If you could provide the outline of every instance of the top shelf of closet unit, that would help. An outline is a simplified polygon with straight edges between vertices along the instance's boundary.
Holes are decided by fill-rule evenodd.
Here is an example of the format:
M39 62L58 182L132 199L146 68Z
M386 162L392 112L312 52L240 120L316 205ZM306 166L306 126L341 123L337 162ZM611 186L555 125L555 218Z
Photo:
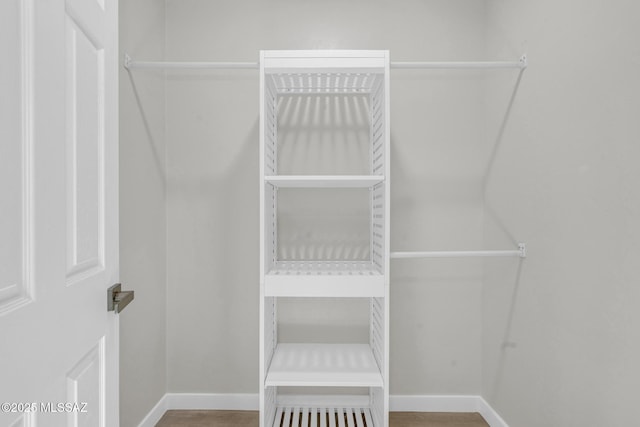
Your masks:
M369 188L384 181L384 176L380 175L279 175L275 176L264 176L265 182L281 188Z
M261 60L265 75L275 93L282 95L290 94L357 93L370 93L383 82L382 77L387 67L386 53L382 51L324 50L314 50L312 51L264 51Z

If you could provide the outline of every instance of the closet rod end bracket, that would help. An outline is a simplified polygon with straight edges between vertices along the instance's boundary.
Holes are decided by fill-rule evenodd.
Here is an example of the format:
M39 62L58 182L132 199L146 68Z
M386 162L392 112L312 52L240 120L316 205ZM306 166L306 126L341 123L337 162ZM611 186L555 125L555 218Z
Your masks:
M526 258L526 244L524 243L519 243L518 245L518 249L520 253L519 256L521 258Z
M528 65L527 56L528 55L524 54L520 57L519 62L521 70L522 69L526 69Z
M126 69L130 69L130 66L132 61L130 56L126 53L124 55L124 66Z

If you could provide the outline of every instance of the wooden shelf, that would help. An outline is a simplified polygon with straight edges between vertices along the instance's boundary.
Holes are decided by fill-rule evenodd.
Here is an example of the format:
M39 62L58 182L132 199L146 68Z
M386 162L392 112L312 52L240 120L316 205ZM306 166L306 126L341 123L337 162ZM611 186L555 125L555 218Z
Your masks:
M282 343L277 345L265 382L265 386L328 386L351 387L383 387L383 380L372 352L371 347L367 344L302 344Z

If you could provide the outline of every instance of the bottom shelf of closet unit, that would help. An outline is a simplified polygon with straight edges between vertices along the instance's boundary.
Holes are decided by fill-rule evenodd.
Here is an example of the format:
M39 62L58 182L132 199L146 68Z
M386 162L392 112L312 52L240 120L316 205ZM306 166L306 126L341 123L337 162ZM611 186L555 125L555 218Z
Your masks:
M357 387L383 387L383 380L371 348L368 344L303 344L281 343L277 346L266 377L265 386L312 386Z
M273 427L297 427L301 426L308 427L374 427L371 414L369 408L347 407L331 407L303 408L291 406L289 407L278 407L274 421Z

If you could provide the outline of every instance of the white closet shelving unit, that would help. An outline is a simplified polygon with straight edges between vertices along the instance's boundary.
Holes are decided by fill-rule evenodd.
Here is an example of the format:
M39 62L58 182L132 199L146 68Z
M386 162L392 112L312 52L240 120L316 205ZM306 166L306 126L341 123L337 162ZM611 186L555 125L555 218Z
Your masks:
M526 258L526 245L520 242L515 249L497 250L427 251L389 252L389 69L519 69L518 79L511 98L512 103L527 62L526 54L514 62L389 62L388 51L261 51L260 62L203 62L135 61L125 54L124 66L130 71L136 69L260 69L260 420L260 427L292 427L296 426L333 427L388 427L389 392L389 262L391 258L509 257ZM307 103L310 96L366 97L368 135L367 150L368 175L358 171L337 174L299 173L279 173L279 111L281 104L294 98ZM368 191L368 216L369 228L367 256L355 256L347 251L321 252L320 258L281 256L278 228L288 218L278 218L279 191L304 191L312 195L318 191L344 191ZM278 299L301 298L363 298L369 301L369 343L319 343L311 337L308 343L278 341ZM346 394L335 390L350 390L354 388L365 389L367 394ZM349 226L349 213L343 218ZM354 102L356 110L364 106Z
M260 250L260 427L309 425L321 427L388 427L389 341L389 61L388 51L314 51L262 51L260 61ZM368 123L368 149L364 156L370 172L364 176L358 169L352 174L279 174L279 110L284 102L294 102L327 95L349 103L349 97L357 97L367 111ZM300 191L312 198L321 191L327 204L332 204L331 191L368 192L368 248L355 257L347 251L336 251L317 259L306 257L282 257L278 241L279 229L287 219L279 216L279 192ZM281 298L301 298L366 298L369 303L369 343L317 343L311 336L308 343L279 342L277 306ZM368 390L368 394L345 394L340 390ZM339 222L342 206L335 206ZM346 213L344 221L351 221Z

